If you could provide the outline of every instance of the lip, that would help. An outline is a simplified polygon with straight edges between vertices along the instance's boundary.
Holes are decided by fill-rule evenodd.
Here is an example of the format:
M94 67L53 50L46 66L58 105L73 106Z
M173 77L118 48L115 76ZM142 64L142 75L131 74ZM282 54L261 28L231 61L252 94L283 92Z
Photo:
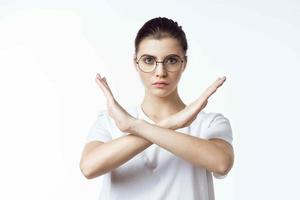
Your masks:
M169 84L163 81L159 81L152 84L155 88L163 88L167 86Z
M167 86L167 84L163 84L157 83L158 84L153 84L154 87L158 88L162 88Z
M158 82L154 82L153 85L161 84L168 85L168 83L164 81L156 81Z

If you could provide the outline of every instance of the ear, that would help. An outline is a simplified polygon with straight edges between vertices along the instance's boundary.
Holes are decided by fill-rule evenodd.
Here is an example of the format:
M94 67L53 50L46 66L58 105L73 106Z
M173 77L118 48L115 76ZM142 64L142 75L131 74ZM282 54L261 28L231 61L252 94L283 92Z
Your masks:
M136 70L138 71L138 66L136 62L137 62L137 59L136 54L133 54L133 64Z

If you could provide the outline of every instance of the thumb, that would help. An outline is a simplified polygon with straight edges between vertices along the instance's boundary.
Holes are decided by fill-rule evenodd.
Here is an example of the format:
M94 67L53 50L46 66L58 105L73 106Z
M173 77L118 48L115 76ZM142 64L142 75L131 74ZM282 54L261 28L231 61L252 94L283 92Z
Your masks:
M208 102L208 100L207 100L202 104L201 109L201 110L205 108Z

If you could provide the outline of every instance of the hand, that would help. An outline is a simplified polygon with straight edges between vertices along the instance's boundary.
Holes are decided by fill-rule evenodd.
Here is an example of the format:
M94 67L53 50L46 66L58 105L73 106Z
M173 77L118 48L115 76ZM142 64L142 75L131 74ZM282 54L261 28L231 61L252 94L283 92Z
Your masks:
M167 128L174 130L185 127L191 124L196 118L198 113L203 109L204 109L208 102L209 97L216 92L217 89L225 82L226 78L225 76L222 77L217 79L214 83L209 86L199 98L189 105L184 108L184 109L173 115L169 117L158 122L158 125Z
M127 132L129 129L131 125L136 118L135 118L128 113L125 109L121 107L117 101L116 101L108 84L105 77L101 78L100 74L97 73L97 75L95 79L96 82L100 87L105 96L107 101L108 113L114 120L118 128L122 131Z

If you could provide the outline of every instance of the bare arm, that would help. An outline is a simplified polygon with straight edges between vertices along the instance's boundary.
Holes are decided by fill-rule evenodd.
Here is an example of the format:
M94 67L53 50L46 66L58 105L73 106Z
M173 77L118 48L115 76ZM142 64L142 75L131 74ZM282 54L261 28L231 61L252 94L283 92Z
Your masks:
M99 141L92 141L86 144L83 150L80 161L80 168L85 177L89 179L95 178L108 172L115 168L120 166L144 150L153 144L153 143L141 137L132 134L128 134L128 135L117 138L106 143ZM176 127L168 123L162 122L162 123L158 122L157 124L161 127L173 129L170 126Z
M106 173L113 169L118 167L132 158L136 155L152 145L152 143L140 137L131 134L124 136L120 137L105 143L98 141L94 141L87 143L83 151L80 162L80 168L82 172L86 178L91 179L97 177Z
M80 167L82 172L86 178L91 179L99 176L123 164L150 146L155 143L176 155L188 161L197 166L201 166L206 168L209 170L217 173L223 175L227 174L233 165L234 155L232 146L226 142L220 139L216 139L206 140L188 135L169 129L150 124L139 119L131 131L139 135L130 134L113 140L106 143L95 141L89 143L85 146L80 163Z
M99 78L95 79L103 91L107 99L109 115L114 119L119 129L126 132L133 134L116 139L107 143L97 142L92 142L86 145L81 158L80 165L81 170L87 178L93 178L103 174L121 165L154 143L198 166L203 166L210 170L220 174L224 174L228 172L232 165L233 159L233 151L231 145L221 139L216 139L209 141L183 134L172 130L178 128L177 123L181 126L185 126L191 123L196 113L200 111L205 106L210 95L214 93L219 86L223 83L225 79L219 79L209 87L201 98L182 112L170 118L172 120L164 120L156 125L152 125L142 120L137 120L128 114L115 100L105 79ZM171 140L174 144L168 144Z
M203 167L210 171L223 175L227 174L231 168L233 164L233 149L231 145L225 141L220 139L215 139L209 140L203 139L161 127L151 124L143 120L137 119L139 120L135 120L128 132L132 133L154 143L178 156L191 163L196 166Z

